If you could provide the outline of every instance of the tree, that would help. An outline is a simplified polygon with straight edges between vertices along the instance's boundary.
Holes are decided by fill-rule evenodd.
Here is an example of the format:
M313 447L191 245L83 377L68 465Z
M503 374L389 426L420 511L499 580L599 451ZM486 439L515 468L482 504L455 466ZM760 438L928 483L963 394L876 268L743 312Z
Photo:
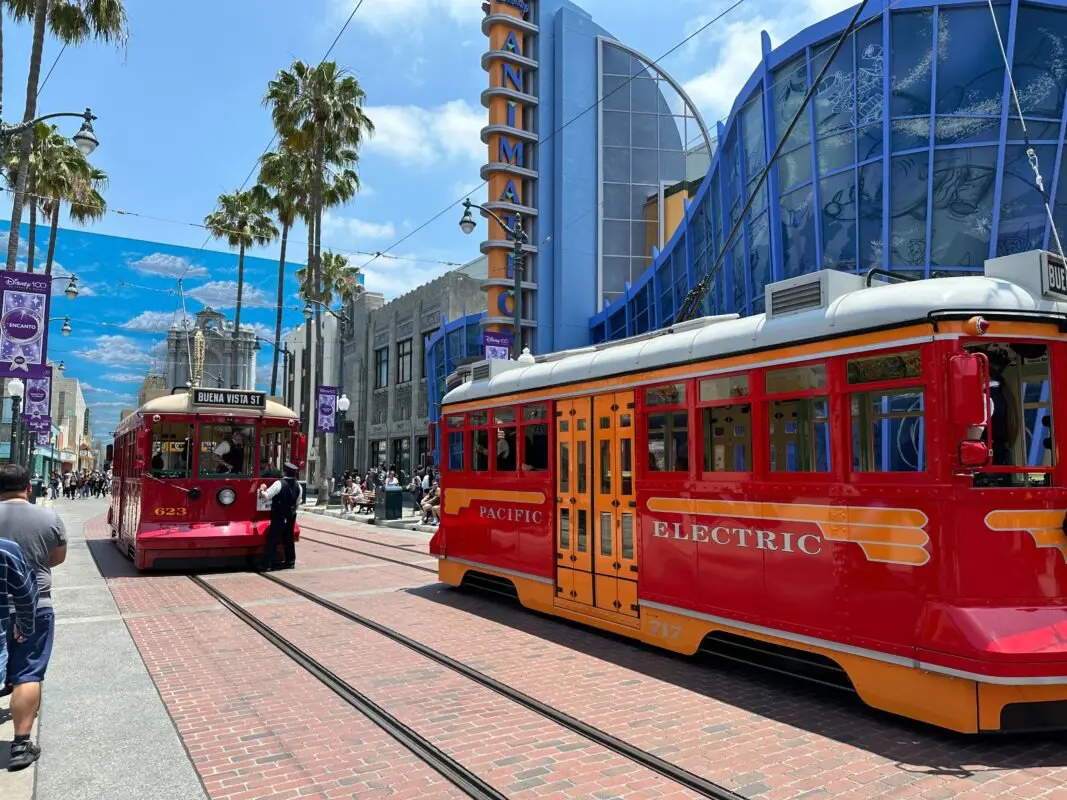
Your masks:
M205 225L213 237L226 240L229 246L237 248L239 252L236 306L231 359L231 377L236 381L238 372L238 353L244 281L244 258L246 249L255 246L266 246L278 236L278 231L271 218L272 202L270 194L264 186L257 185L248 190L239 190L232 193L220 195L217 202L217 210L205 217Z
M127 37L127 19L123 0L3 0L14 21L33 20L33 34L23 122L29 122L36 117L37 98L46 25L56 39L65 45L77 45L90 38L111 42L124 43ZM26 190L29 179L29 164L35 131L32 126L21 135L18 164L15 174L13 207L8 239L7 269L14 270L17 259L20 225L26 201Z
M309 271L307 267L296 270L295 275L301 287L300 292L302 298L316 300L328 306L332 305L336 298L344 306L357 296L362 289L359 281L360 271L358 267L350 267L347 256L327 251L322 254L322 273L323 287L321 293L315 294L309 278Z
M273 125L283 140L292 148L313 153L313 167L308 209L309 247L308 267L315 292L321 295L323 284L321 250L322 213L325 203L324 186L326 182L327 154L330 148L358 150L365 137L373 133L375 127L364 112L365 94L358 80L333 62L325 61L313 67L297 59L288 70L281 70L269 84L264 103L271 108ZM317 337L315 362L317 381L320 385L324 361L321 309L316 306L314 315ZM318 469L319 504L326 503L327 474L325 469ZM327 449L325 432L318 435L319 462L325 465Z
M53 126L40 123L36 126L29 164L31 192L28 261L28 271L33 273L35 265L36 213L38 209L44 213L50 224L49 239L45 272L50 275L52 271L60 212L64 203L69 204L69 216L72 221L83 223L101 218L106 211L106 203L100 192L106 188L108 181L106 173L92 166L78 149ZM10 182L17 169L20 153L18 143L9 142L3 154L4 168Z
M284 304L285 263L288 233L298 216L304 219L313 231L308 203L313 165L312 154L305 150L297 150L285 144L276 152L269 152L262 157L259 177L260 183L273 190L272 201L275 214L281 226L281 243L277 287L277 306L271 386L271 393L276 395L278 366L280 357L282 319ZM352 167L359 159L353 149L328 147L326 157L327 179L323 187L324 205L330 207L346 202L354 196L360 186L358 176ZM310 349L311 327L306 328L306 346ZM309 236L309 264L311 260L311 236ZM308 390L306 386L303 391L306 398Z
M279 151L267 153L262 157L259 178L261 184L273 190L271 205L281 227L277 290L277 302L270 395L276 395L284 302L285 269L288 234L297 217L305 214L307 205L307 176L304 167L307 160L303 155L283 146Z

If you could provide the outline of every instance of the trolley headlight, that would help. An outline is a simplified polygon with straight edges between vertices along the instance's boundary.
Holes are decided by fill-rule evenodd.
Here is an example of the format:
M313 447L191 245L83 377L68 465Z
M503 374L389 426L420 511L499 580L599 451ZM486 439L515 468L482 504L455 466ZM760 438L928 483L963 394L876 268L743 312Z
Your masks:
M219 490L216 496L219 503L226 506L232 504L236 498L236 492L231 488L226 487Z

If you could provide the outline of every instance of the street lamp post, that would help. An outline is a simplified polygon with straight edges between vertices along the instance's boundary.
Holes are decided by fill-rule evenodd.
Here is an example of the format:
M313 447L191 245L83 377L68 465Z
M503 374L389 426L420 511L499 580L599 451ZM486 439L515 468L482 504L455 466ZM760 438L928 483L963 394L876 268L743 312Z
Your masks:
M525 247L529 242L528 233L523 229L521 215L516 214L514 226L509 226L494 212L483 205L473 204L469 198L463 201L464 213L459 224L462 231L466 234L472 233L477 225L470 210L476 208L493 218L507 234L513 237L513 252L512 256L514 285L513 292L513 340L512 347L513 357L517 360L522 351L521 337L522 303L522 278L524 269Z
M85 156L89 156L100 144L94 132L92 122L98 118L92 114L90 107L83 112L60 112L47 114L32 120L14 125L8 126L0 122L0 144L6 143L8 139L21 134L34 127L39 123L50 119L62 117L77 117L83 119L83 123L72 139L79 151Z
M19 452L21 448L21 403L25 390L25 383L19 378L13 378L7 382L6 390L11 400L11 423L9 445L9 464L21 463Z
M320 307L336 319L339 323L338 344L339 370L339 383L343 384L343 366L344 360L343 341L346 330L351 321L344 312L337 312L330 308L327 304L315 299L306 298L306 304L303 310L304 319L310 325L314 312L313 305ZM340 428L335 434L335 458L340 458ZM337 402L337 408L341 409L341 401L344 401L344 412L348 409L350 402L343 393ZM325 468L326 455L324 452L321 456L323 463L319 470L319 474L326 475ZM309 398L309 408L315 408L318 401L317 396L313 399ZM309 441L314 432L309 420ZM322 375L316 375L318 385L322 385Z
M343 444L345 417L351 403L346 394L342 393L336 402L337 413L338 412L336 441L335 444L335 466L334 470L340 477L343 473Z

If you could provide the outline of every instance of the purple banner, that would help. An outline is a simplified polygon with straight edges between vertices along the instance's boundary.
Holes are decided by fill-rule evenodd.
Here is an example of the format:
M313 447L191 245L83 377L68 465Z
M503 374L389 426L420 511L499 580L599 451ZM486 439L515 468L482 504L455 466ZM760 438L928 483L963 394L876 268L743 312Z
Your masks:
M336 405L338 394L338 386L319 386L318 397L316 405L316 433L336 433Z
M50 430L46 432L38 432L36 435L37 446L41 448L51 448L51 432Z
M44 374L39 377L30 377L25 380L24 417L29 421L50 417L51 384L52 376L52 368L46 366Z
M0 272L0 377L43 377L47 371L46 358L51 281L46 276L5 270Z
M505 360L511 358L512 338L509 333L487 331L483 331L482 341L484 356L488 360L496 359Z

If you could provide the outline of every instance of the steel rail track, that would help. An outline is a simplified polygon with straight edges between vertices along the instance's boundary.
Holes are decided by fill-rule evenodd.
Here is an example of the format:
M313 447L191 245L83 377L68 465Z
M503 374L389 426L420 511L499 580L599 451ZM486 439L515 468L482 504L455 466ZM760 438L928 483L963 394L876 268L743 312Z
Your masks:
M377 554L364 551L304 536L302 531L300 541L305 541L323 545L341 550L358 554L401 565L426 572L436 575L438 571L436 569L391 558ZM416 555L425 555L431 557L430 554L414 553ZM330 534L329 531L319 531Z
M321 663L242 607L218 589L198 576L190 575L189 579L309 673L460 790L476 800L507 800L507 796L495 788L409 727L402 723L365 695L331 671Z
M266 572L263 577L310 601L397 643L548 719L553 722L705 797L715 800L744 800L743 796L659 757L561 711L395 630L321 597L272 574Z
M344 533L337 532L324 528L312 526L302 522L301 525L301 531L305 528L333 535L382 547L426 555L425 551L413 550L411 548L424 543L414 542L407 545L389 544L366 538Z

